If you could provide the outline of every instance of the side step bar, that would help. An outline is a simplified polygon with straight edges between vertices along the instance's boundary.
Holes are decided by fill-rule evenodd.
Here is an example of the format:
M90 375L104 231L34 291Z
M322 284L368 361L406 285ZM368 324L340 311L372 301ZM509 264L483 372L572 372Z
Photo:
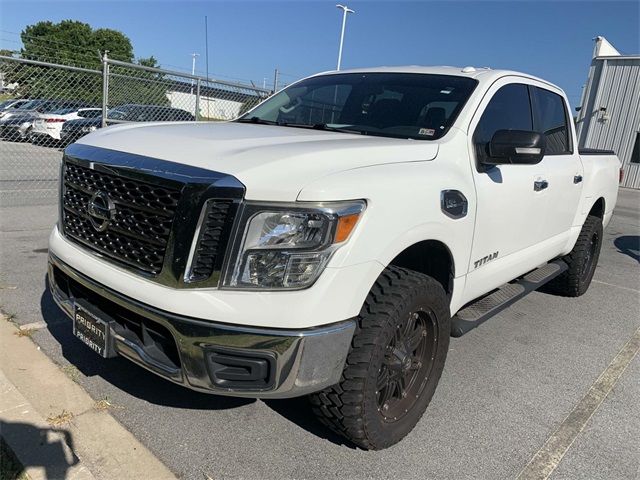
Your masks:
M490 318L508 307L526 295L539 288L568 269L567 264L561 260L555 260L536 269L511 283L504 285L494 292L470 304L460 311L452 318L451 335L455 337L459 337L483 323Z

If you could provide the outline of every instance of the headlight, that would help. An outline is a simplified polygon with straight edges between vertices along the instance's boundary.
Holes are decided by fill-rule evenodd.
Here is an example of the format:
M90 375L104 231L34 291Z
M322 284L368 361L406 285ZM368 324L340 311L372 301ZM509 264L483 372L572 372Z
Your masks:
M95 126L84 126L86 127L82 127L81 130L83 132L89 133L94 131L98 128Z
M298 289L307 287L314 283L324 269L334 251L347 240L365 207L365 203L361 201L336 204L325 204L314 207L292 206L284 207L249 205L245 212L246 223L243 236L237 249L236 261L223 283L223 287L245 289Z

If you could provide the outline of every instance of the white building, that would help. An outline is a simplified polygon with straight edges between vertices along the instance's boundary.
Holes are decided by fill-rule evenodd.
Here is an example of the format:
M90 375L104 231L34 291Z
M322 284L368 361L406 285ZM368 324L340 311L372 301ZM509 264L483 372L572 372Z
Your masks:
M603 37L597 37L587 83L583 91L581 103L577 118L578 140L580 148L592 148L613 150L623 163L624 177L622 186L640 189L640 55L623 55Z

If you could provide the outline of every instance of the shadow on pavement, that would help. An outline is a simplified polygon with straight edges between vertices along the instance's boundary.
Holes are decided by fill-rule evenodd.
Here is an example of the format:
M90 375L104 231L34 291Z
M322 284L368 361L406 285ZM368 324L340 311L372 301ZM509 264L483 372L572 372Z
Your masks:
M284 418L312 434L318 437L331 442L337 445L345 446L351 449L357 448L343 437L335 433L320 423L315 417L312 411L311 406L307 397L299 397L297 398L278 400L265 400L264 403L275 412Z
M100 376L107 382L133 396L147 401L154 404L187 409L200 409L221 410L243 406L256 400L250 399L218 396L196 392L175 384L146 370L123 358L103 359L75 338L72 331L71 321L59 308L55 303L49 291L48 282L45 276L45 288L40 301L42 316L51 334L60 345L65 359L74 366L86 377Z
M29 467L43 467L46 479L58 479L67 478L67 470L78 463L78 458L72 453L74 449L72 434L67 429L49 428L40 428L28 423L1 421L0 428L3 438L12 440L12 446L17 450L21 451L20 465L13 465L15 478L22 478L23 471L15 471L25 469ZM2 458L2 462L10 460L8 452L3 452L8 458ZM71 451L67 451L64 447L65 442Z
M640 236L634 235L626 235L618 237L614 240L614 244L618 251L634 259L638 262L640 262Z

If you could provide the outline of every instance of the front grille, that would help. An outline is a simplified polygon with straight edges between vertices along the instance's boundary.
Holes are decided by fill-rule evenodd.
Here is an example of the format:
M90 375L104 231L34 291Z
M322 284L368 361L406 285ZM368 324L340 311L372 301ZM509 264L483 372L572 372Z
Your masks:
M68 162L64 166L63 180L62 219L65 236L90 248L117 262L125 264L148 274L155 275L161 271L175 213L181 194L181 189L132 179L112 173L107 173ZM113 204L109 214L110 219L98 227L106 226L103 231L96 227L96 218L92 219L88 209L91 201L95 195L107 196Z

